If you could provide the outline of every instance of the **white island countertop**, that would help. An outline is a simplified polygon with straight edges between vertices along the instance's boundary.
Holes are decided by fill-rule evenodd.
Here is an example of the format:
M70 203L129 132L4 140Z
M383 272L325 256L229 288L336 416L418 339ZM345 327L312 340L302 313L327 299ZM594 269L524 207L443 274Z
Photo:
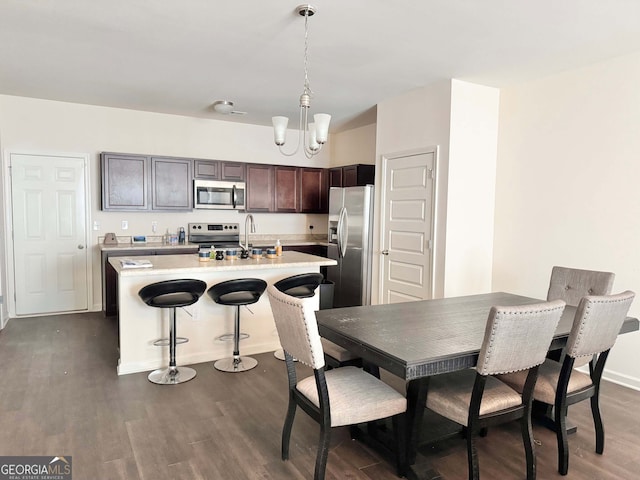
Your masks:
M331 266L338 264L335 260L294 251L285 251L282 256L272 259L264 257L257 259L216 260L200 261L197 254L193 254L123 257L110 257L109 261L120 277L137 276L156 276L160 274L183 273L194 273L223 272L246 270L262 270L287 269L291 268ZM123 268L121 262L124 258L136 261L146 260L151 263L153 267L139 268Z
M187 278L200 279L210 287L220 282L240 278L259 278L270 284L290 276L304 273L319 272L321 267L336 265L335 260L294 251L285 251L282 256L276 258L244 259L199 262L198 254L160 255L156 256L110 257L109 262L118 273L119 351L118 374L124 374L151 370L167 366L168 349L155 346L155 340L165 338L169 329L166 309L149 307L140 298L138 293L144 286L160 281ZM179 345L176 352L178 365L193 364L212 361L232 355L233 343L224 340L227 334L234 331L236 308L217 304L205 293L195 304L176 310L178 335L189 338L189 342ZM267 295L263 294L257 303L251 305L251 309L243 310L241 316L241 330L249 336L242 338L240 350L243 355L274 351L280 347L273 317ZM120 261L127 258L133 261L148 261L152 266L140 268L123 268ZM319 294L307 299L312 309L319 309Z

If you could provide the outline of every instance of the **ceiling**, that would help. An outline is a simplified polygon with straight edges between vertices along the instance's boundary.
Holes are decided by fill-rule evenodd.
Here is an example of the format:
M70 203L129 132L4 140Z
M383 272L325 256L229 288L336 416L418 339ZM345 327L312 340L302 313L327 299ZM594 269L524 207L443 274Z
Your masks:
M13 95L268 125L272 115L288 115L295 127L303 77L304 19L295 12L299 0L252 0L238 1L206 0L1 0L0 5L0 94ZM640 1L633 0L317 0L317 14L309 19L309 77L313 94L311 113L332 113L332 132L375 122L376 103L437 80L453 78L496 87L511 85L640 50ZM210 107L215 100L230 100L247 115L220 115Z

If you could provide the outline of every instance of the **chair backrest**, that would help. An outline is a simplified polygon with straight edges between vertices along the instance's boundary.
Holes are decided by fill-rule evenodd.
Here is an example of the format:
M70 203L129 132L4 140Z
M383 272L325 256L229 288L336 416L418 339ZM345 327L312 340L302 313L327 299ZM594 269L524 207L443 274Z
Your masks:
M486 325L485 334L476 369L482 375L491 375L508 373L528 369L543 363L566 304L560 299L555 301L515 306L495 306L491 308Z
M547 296L548 301L557 299L564 300L567 305L576 307L580 301L582 297L589 295L609 295L612 290L615 274L610 272L593 271L554 266L552 271L549 288Z
M280 341L282 348L297 360L315 369L323 368L325 364L324 356L313 305L310 299L292 297L281 292L273 285L268 285L267 291Z
M635 295L633 291L626 291L615 295L587 296L582 299L577 308L572 329L567 342L566 354L574 358L594 355L610 349L614 345Z

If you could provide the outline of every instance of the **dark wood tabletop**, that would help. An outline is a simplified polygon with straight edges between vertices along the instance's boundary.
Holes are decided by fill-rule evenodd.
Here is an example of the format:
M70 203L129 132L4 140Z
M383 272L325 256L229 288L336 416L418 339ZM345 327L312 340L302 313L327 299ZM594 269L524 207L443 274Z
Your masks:
M417 449L424 412L428 380L430 376L476 366L490 307L532 304L543 300L502 292L392 304L363 306L321 310L316 313L320 335L407 381L408 447L409 479L432 479L441 478L438 473L427 467L416 465ZM573 323L576 307L566 306L549 350L559 350L565 345ZM625 320L620 334L639 330L638 319L629 317Z
M530 304L543 300L501 292L485 294L402 303L321 310L316 313L320 335L365 359L408 381L437 374L458 370L475 366L483 339L486 322L491 307ZM573 322L575 307L566 306L550 349L560 348L565 344ZM638 319L629 317L625 321L621 333L639 330Z

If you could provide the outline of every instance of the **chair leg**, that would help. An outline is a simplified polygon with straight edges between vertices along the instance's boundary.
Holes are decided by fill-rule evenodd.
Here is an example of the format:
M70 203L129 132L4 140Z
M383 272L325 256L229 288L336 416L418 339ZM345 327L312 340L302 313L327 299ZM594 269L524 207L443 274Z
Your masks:
M479 467L478 463L477 452L474 440L475 436L471 429L468 429L466 436L467 449L468 461L468 476L469 480L479 480Z
M521 420L521 425L522 435L525 452L527 472L527 480L535 480L536 476L536 459L534 449L534 440L532 432L531 418L530 411L528 414L524 414Z
M567 475L568 469L568 443L566 427L566 420L567 408L560 408L556 405L554 409L556 434L557 438L558 458L558 472L562 475Z
M603 454L605 437L604 434L604 429L599 407L599 392L596 391L594 395L590 398L592 413L596 435L596 453Z
M289 460L289 452L290 438L297 405L291 394L290 395L289 402L286 416L282 434L282 443L281 447L282 455L282 460Z
M317 454L315 467L314 480L324 480L325 476L326 468L331 435L331 427L323 424L321 428Z

